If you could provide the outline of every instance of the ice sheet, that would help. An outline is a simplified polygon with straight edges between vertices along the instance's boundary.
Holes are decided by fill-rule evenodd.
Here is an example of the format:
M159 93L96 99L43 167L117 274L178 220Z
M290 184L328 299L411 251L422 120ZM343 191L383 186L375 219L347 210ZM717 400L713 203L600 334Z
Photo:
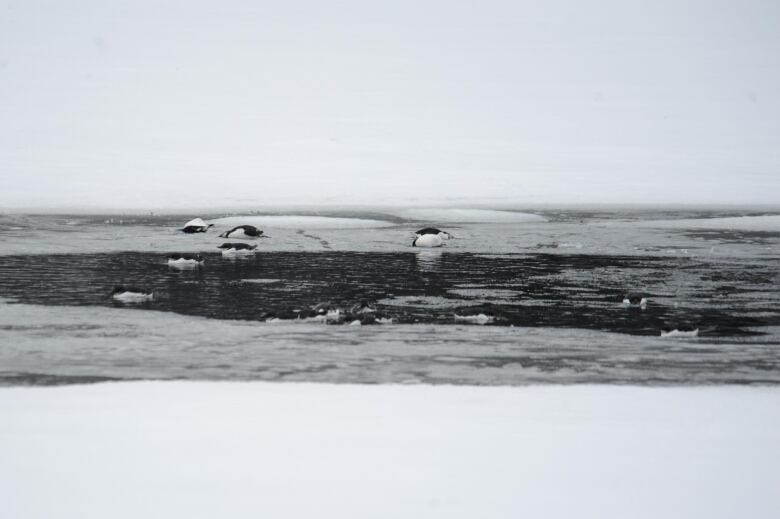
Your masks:
M537 223L546 222L547 218L536 214L502 210L468 209L457 208L453 209L441 208L422 208L418 209L408 209L397 211L397 215L407 219L426 222L469 223Z
M706 229L752 231L780 231L780 215L765 215L763 216L744 216L734 217L712 218L681 219L673 220L653 220L637 222L638 226L673 229Z
M245 216L233 216L208 220L216 226L229 228L240 225L252 225L260 228L269 227L284 229L362 229L393 226L393 222L372 219L332 217L300 215L249 215Z
M660 338L660 332L650 337L570 328L485 326L466 324L393 324L353 327L301 320L269 322L214 319L139 309L11 304L0 303L0 384L64 384L105 379L152 379L239 380L502 385L598 383L667 385L729 383L752 384L780 384L779 329L763 329L772 334L734 341L702 337L678 340Z
M521 253L568 254L610 254L648 256L705 256L709 257L775 255L780 249L780 232L745 233L726 229L702 229L695 227L721 221L729 222L733 218L686 218L690 212L672 213L679 220L670 220L667 212L590 214L563 211L548 212L548 222L477 222L469 223L432 220L414 220L400 216L401 211L382 212L376 209L349 218L345 212L334 215L255 215L213 220L225 222L205 233L185 234L180 231L181 226L194 215L170 216L67 216L45 215L36 216L0 215L0 254L46 254L127 251L194 252L214 252L225 240L217 236L220 232L236 225L253 221L271 238L256 241L258 254L268 251L326 250L375 251L411 251L414 232L424 226L435 225L453 233L455 238L445 242L441 251L466 251L485 254ZM733 221L768 228L769 224L778 220L779 215L737 218ZM486 211L492 215L505 213L523 220L529 214L504 211ZM438 258L435 253L418 257L434 266ZM446 211L436 210L430 217L446 217Z
M780 452L780 388L715 388L677 389L592 386L510 388L240 383L178 383L118 383L60 388L0 388L0 476L4 517L118 518L159 517L262 517L491 518L543 517L548 518L731 518L774 519L780 506Z

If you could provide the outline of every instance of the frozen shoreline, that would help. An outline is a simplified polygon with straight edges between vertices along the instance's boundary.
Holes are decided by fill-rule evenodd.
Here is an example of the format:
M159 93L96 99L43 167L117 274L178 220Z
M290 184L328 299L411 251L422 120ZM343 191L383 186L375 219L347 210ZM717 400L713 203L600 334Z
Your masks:
M6 517L233 517L247 515L273 517L555 517L773 517L779 505L780 388L756 387L641 388L626 386L529 387L375 386L310 384L142 382L47 388L0 388L0 477Z

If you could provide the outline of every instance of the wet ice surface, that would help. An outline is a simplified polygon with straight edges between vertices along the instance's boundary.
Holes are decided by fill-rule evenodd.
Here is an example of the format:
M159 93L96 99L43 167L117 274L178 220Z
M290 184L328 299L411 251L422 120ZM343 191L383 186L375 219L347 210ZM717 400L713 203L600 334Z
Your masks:
M646 213L613 214L549 212L529 216L499 214L491 224L485 212L442 212L442 223L411 220L415 213L259 215L278 227L263 227L272 238L260 241L257 255L242 259L224 259L217 252L219 227L205 234L185 235L174 230L186 217L0 216L0 298L0 382L7 384L48 384L120 379L214 379L473 384L598 383L678 384L780 382L780 231L775 216L725 213ZM410 246L413 232L425 222L444 228L457 236L439 250L418 250ZM115 284L139 286L156 292L152 302L129 306L110 300L109 293ZM166 252L203 251L205 267L184 272L166 266ZM386 325L347 326L346 309L365 300ZM641 291L650 301L645 309L624 307L620 302L628 291ZM305 321L320 303L326 303L336 319ZM698 337L660 337L662 330L699 330Z
M229 321L154 312L84 307L62 307L10 304L0 310L0 384L60 384L123 379L190 379L299 381L374 383L431 383L501 385L564 383L669 384L780 383L780 351L777 342L758 336L729 340L720 339L676 340L565 328L530 328L469 325L391 325L352 327L312 323Z

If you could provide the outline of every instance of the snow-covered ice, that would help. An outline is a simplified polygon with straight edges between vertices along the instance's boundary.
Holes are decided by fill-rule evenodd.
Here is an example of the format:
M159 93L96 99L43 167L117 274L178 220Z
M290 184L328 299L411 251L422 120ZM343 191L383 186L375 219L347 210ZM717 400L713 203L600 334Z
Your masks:
M239 225L252 225L258 227L270 227L284 229L360 229L393 226L393 222L364 218L354 218L296 215L248 215L246 216L232 216L214 219L208 222L220 227L231 227Z
M546 222L547 218L536 214L503 210L474 209L458 208L420 208L399 210L394 213L399 216L412 220L431 222L466 223L537 223Z
M665 220L649 220L637 222L637 225L648 227L672 229L703 229L726 230L749 231L780 231L780 215L774 214L772 215L707 218Z
M0 484L4 517L17 518L257 517L490 518L544 517L549 518L729 518L774 519L780 506L780 450L780 387L639 388L608 386L529 387L377 386L312 384L141 382L46 388L0 388Z
M675 330L662 331L660 335L663 338L691 338L698 337L699 329L689 330L683 330L673 329Z

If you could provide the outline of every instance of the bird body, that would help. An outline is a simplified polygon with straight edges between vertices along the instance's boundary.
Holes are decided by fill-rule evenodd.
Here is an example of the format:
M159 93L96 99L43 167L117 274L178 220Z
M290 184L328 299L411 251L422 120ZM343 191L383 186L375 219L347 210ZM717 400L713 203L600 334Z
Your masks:
M416 236L431 235L435 235L439 236L443 240L447 240L453 237L451 234L445 231L443 231L437 228L430 227L426 227L415 232Z
M442 246L443 242L442 238L437 234L423 234L417 236L413 242L412 245L416 247L438 247Z
M206 232L209 227L213 226L213 224L207 224L200 218L196 218L186 223L181 230L185 233L190 234L202 232Z
M638 307L642 309L646 308L647 302L647 298L643 297L643 295L638 293L629 293L623 298L622 304L627 307Z
M256 228L256 227L249 225L241 225L234 228L219 235L221 238L244 239L250 239L263 238L268 237L263 235L263 231Z

